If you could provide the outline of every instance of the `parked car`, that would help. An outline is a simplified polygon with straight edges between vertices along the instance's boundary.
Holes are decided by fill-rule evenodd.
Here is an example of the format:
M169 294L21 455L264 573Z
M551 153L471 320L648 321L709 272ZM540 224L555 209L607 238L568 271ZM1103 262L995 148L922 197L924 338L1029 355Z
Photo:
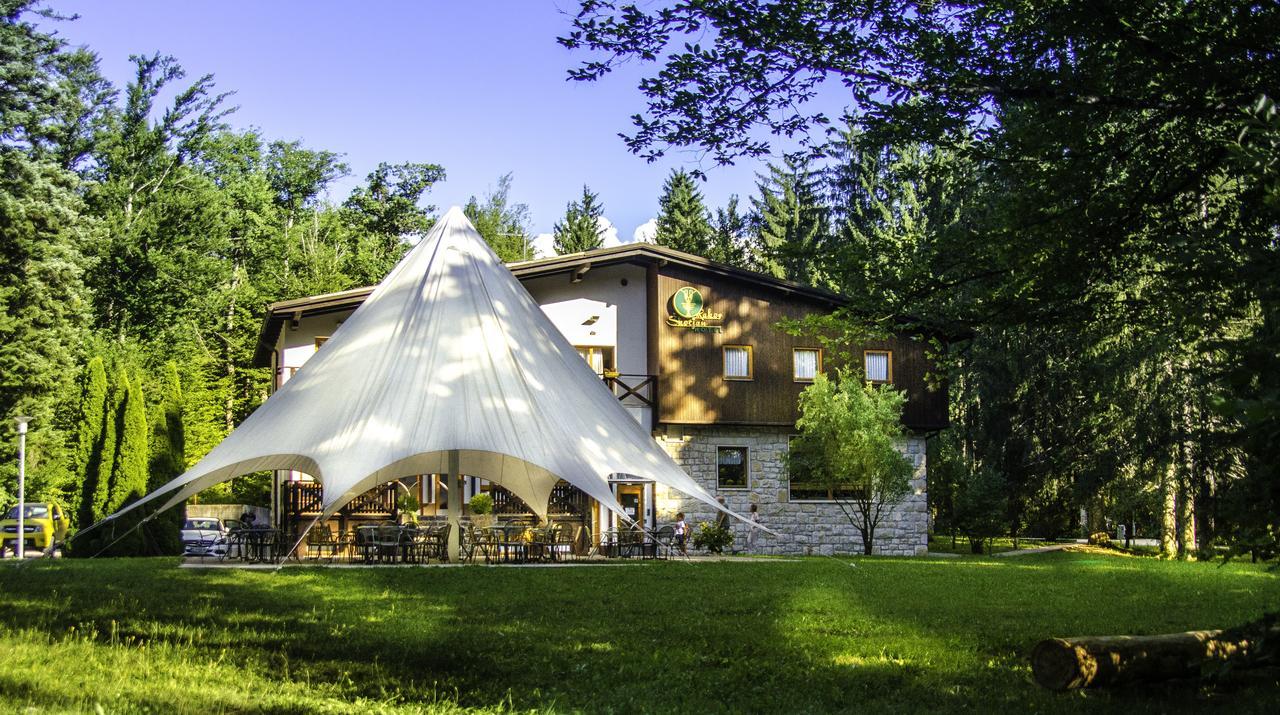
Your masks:
M69 525L69 518L59 504L51 502L29 502L24 505L23 524L24 550L28 552L41 552L47 550L50 546L64 541ZM3 521L0 521L0 558L16 551L18 532L18 508L15 504L7 513Z
M225 556L227 548L227 527L220 519L209 517L193 517L185 520L182 526L181 535L184 547L184 556Z

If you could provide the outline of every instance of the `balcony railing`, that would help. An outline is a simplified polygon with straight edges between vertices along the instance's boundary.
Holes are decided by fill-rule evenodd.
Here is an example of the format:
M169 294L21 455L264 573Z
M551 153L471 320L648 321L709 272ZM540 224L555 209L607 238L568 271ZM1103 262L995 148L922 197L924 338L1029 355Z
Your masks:
M372 515L381 516L394 514L397 494L395 484L385 484L370 490L356 497L338 512L344 515ZM284 482L284 500L286 513L298 515L314 515L321 513L323 501L322 484L311 482Z
M606 374L602 379L620 401L625 403L631 398L648 407L653 408L656 385L656 376L652 375L632 374Z

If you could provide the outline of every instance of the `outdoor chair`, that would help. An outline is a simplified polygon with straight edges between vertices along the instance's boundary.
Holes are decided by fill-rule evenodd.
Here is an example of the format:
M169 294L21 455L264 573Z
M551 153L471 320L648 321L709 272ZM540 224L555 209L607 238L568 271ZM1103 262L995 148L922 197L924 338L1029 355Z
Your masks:
M439 561L444 562L449 562L449 554L448 547L452 524L446 523L438 528L434 534L435 542L433 550Z
M428 527L414 529L411 535L410 551L412 560L416 563L428 564L435 547L434 527Z
M400 546L400 527L393 525L382 525L376 528L375 544L376 554L378 562L395 563Z
M654 557L660 559L669 559L675 548L674 542L675 536L675 530L673 525L664 525L658 529L654 534Z
M227 542L227 546L221 560L234 559L244 560L247 556L245 538L245 530L238 528L229 531L226 538Z
M327 551L330 562L337 556L339 543L328 525L323 524L312 527L307 537L307 559L317 560L323 557Z

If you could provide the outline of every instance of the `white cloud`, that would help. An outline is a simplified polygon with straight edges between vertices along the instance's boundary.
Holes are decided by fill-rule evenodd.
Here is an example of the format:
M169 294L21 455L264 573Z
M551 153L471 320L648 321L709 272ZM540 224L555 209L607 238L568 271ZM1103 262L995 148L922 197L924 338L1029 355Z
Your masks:
M552 233L542 233L535 236L532 240L532 245L535 251L535 257L550 257L556 255L553 246L554 237Z
M610 220L603 216L599 216L597 220L598 231L603 235L603 242L602 247L611 247L621 245L617 228Z
M655 239L657 230L657 225L656 218L652 218L637 227L633 233L632 242L653 243Z

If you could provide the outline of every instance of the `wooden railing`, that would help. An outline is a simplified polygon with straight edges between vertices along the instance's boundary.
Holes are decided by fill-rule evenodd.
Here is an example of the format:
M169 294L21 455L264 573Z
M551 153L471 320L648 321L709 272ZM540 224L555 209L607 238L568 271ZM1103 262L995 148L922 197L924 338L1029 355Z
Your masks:
M606 384L620 401L626 402L628 398L634 398L647 407L653 407L656 387L656 376L650 375L617 374L619 375L607 375L602 378Z
M312 482L284 482L284 500L286 513L297 515L313 515L321 512L323 503L323 492L321 484ZM358 496L341 509L340 513L348 515L389 515L394 513L397 494L395 484L386 484L375 488Z

